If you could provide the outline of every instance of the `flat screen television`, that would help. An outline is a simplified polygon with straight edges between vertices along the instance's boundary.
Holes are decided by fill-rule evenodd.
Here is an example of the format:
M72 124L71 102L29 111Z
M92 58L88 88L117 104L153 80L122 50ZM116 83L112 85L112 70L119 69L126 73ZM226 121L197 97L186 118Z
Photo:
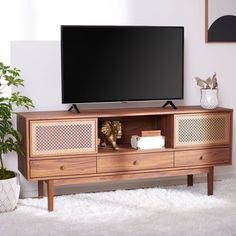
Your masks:
M73 104L80 103L113 102L131 101L170 100L183 99L183 78L184 56L184 27L134 26L90 26L86 25L76 26L69 26L65 25L61 27L61 54L62 76L62 103L71 103Z

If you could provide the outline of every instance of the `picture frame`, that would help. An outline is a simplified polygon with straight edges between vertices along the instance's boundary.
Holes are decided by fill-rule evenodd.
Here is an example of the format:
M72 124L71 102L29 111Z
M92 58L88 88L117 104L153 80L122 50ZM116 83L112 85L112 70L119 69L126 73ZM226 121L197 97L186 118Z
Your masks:
M236 42L236 1L234 0L205 0L205 40L207 43L214 42Z

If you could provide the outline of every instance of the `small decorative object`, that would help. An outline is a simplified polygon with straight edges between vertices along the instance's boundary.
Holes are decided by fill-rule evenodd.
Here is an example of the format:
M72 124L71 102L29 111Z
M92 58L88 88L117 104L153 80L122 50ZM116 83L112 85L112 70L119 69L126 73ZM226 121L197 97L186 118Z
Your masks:
M156 149L163 148L165 145L165 137L163 136L147 136L141 137L136 135L132 135L131 138L131 144L132 148L136 149L145 150L152 149Z
M16 208L20 190L19 180L19 176L14 172L5 168L3 161L3 155L9 152L15 152L23 156L23 154L20 146L21 138L21 134L13 127L12 120L12 116L14 112L14 108L20 107L24 107L28 109L29 107L33 107L32 101L27 97L23 96L22 97L18 91L13 93L8 97L4 97L3 94L5 88L12 86L18 87L19 86L23 86L23 81L20 77L20 70L16 68L10 68L9 66L5 66L1 61L0 63L0 212L10 211Z
M197 85L201 87L201 96L200 103L202 108L209 109L213 109L217 107L218 103L218 85L216 75L216 73L215 72L211 79L210 77L205 80L200 79L199 77L195 77L195 79L197 83Z
M205 0L205 22L206 42L236 42L236 1L234 0L223 0L225 1L219 0Z
M100 138L97 138L97 145L99 146L101 141Z
M120 139L122 135L122 126L120 122L118 121L106 121L102 123L102 126L100 130L100 146L105 147L107 146L107 143L112 145L110 146L112 146L114 150L119 150L119 148L116 142L118 138L119 139Z

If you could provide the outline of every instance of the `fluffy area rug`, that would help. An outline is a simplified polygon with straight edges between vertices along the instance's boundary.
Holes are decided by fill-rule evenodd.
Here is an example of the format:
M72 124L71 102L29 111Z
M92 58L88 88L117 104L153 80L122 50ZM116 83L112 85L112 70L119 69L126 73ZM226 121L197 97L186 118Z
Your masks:
M0 236L48 236L52 235L61 236L140 236L152 236L156 235L171 236L185 236L189 235L194 236L208 235L215 236L236 236L236 180L232 179L228 179L219 182L215 182L214 196L206 196L206 184L196 184L192 187L180 186L162 187L133 190L119 190L111 192L79 194L55 197L55 212L47 213L47 199L21 199L16 210L12 212L0 214Z

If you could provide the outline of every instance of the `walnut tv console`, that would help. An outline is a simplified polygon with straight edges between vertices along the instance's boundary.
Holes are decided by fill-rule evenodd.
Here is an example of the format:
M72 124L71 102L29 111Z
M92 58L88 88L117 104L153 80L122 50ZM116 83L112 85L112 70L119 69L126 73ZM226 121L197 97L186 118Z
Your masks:
M17 114L17 127L23 136L22 147L26 157L18 157L18 163L19 169L26 179L32 181L38 181L38 194L39 198L44 196L43 183L46 182L48 195L48 210L53 211L54 187L58 185L75 184L81 184L111 181L187 175L187 186L193 185L193 174L207 173L208 195L213 195L213 180L214 166L232 164L232 109L222 108L211 110L204 110L197 106L185 107L174 110L170 108L142 108L94 110L78 113L64 111L46 112L23 112ZM98 148L98 128L100 123L106 120L119 120L122 124L123 135L119 142L120 150L116 151L110 148ZM149 150L135 150L130 147L130 141L131 135L136 135L142 130L152 130L159 129L166 138L165 148Z

